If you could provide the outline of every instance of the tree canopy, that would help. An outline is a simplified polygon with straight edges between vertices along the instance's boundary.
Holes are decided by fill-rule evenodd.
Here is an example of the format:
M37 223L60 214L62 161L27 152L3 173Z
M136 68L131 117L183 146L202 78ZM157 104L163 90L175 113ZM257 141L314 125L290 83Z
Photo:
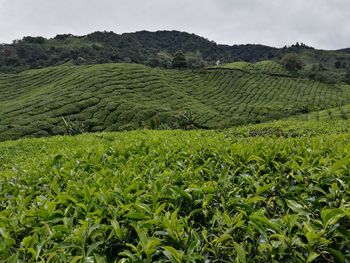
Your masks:
M289 53L285 55L284 55L281 61L281 64L288 70L292 72L297 72L297 71L302 69L304 64L297 54L293 53Z
M172 67L175 68L187 68L188 66L186 58L183 52L181 51L177 51L175 55L172 62Z

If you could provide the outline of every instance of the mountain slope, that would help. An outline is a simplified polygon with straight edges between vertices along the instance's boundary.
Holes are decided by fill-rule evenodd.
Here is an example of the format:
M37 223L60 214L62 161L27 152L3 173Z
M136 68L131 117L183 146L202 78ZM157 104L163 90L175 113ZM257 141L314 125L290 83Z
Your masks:
M227 69L234 69L255 73L264 73L269 75L284 76L292 76L291 72L287 70L280 64L274 61L270 61L268 60L266 61L260 61L256 63L251 63L243 61L229 63L217 66L216 66L210 68L216 69L214 68Z
M276 76L258 72L246 72L241 70L223 69L210 69L197 71L156 69L134 64L105 64L85 66L62 66L22 72L18 74L0 74L0 140L15 139L26 136L36 137L67 133L63 116L68 123L83 125L84 131L123 130L146 128L179 128L179 117L191 111L195 126L205 128L221 128L249 122L258 122L287 117L295 114L344 105L350 102L350 90L348 86L335 85L329 86L318 82L293 78L286 76Z
M342 120L346 120L350 119L350 104L345 104L347 105L344 105L323 110L311 112L306 114L303 114L292 117L290 119L300 120L301 121L305 120L310 121L329 121Z
M99 64L111 62L122 62L143 64L153 66L170 67L173 55L179 50L191 54L207 63L213 63L219 59L224 62L229 62L233 60L240 60L255 61L277 57L278 49L261 45L237 45L233 46L223 45L219 45L202 37L184 32L174 31L159 31L155 32L141 31L140 32L119 34L112 32L96 32L83 36L76 36L69 34L58 35L54 38L48 39L41 37L26 37L11 44L0 44L0 72L11 72L20 71L30 68L40 68L62 64L67 62L71 62L78 65L84 64Z
M96 32L83 36L76 36L69 34L64 34L48 39L41 37L25 37L10 44L0 44L0 72L16 72L31 68L40 68L64 64L68 62L78 65L99 64L121 62L134 63L168 68L176 51L181 50L187 55L189 61L197 60L201 63L189 63L191 67L199 67L204 64L213 65L218 59L223 63L239 61L255 62L265 60L280 60L285 54L293 52L297 53L305 64L316 65L321 64L321 68L338 72L338 79L343 73L344 69L350 65L350 54L346 50L330 51L318 50L298 43L289 47L277 48L257 44L235 45L221 45L197 35L176 31L161 31L153 32L143 31L132 33L119 34L103 31L105 32Z

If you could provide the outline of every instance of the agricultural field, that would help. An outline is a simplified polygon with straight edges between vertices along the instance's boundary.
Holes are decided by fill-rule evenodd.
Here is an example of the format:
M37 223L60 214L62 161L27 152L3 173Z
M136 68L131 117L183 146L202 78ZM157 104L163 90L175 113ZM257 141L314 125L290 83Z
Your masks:
M282 76L291 76L291 73L287 70L280 64L274 61L260 61L255 63L251 63L243 61L239 61L235 62L229 63L226 64L214 67L212 68L233 69L246 71L252 73L262 73L271 75Z
M340 119L346 120L350 118L350 104L346 104L348 105L345 105L320 111L312 112L307 114L303 114L292 117L291 119L304 120L320 120L327 121L338 120L342 120Z
M314 121L284 120L256 125L241 126L223 131L152 131L108 132L34 139L30 138L0 143L0 262L294 262L350 262L350 198L349 185L350 123L344 119L332 122Z
M319 82L290 77L282 71L281 66L274 62L265 61L249 65L255 70L240 70L245 66L241 63L234 68L213 68L198 70L167 70L132 64L108 64L77 66L66 65L26 71L16 74L0 74L0 141L10 140L25 137L42 137L60 134L67 134L67 126L74 126L85 132L116 131L143 129L181 129L181 117L191 115L191 122L195 127L204 129L225 128L247 123L256 123L285 118L299 114L343 106L350 103L350 87L345 85L329 85Z

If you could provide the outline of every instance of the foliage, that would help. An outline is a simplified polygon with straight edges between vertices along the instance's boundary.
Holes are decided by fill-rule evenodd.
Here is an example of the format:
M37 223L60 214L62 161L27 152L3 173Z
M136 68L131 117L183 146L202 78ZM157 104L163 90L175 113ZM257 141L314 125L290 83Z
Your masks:
M179 125L180 128L184 130L190 130L196 128L195 119L192 112L190 111L182 111L178 113L177 117Z
M324 63L328 69L342 70L346 65L350 65L350 54L343 51L347 50L332 51L317 50L309 47L302 43L281 49L260 45L221 45L197 35L176 31L162 31L152 32L142 31L134 33L119 34L104 31L89 34L85 36L75 36L71 34L62 34L50 39L39 37L25 37L10 44L0 44L0 72L16 72L31 68L40 68L68 63L73 63L79 65L98 64L114 62L122 62L143 64L154 67L161 67L168 68L176 51L181 50L186 54L190 67L199 68L204 65L214 65L217 60L226 63L233 61L241 61L254 62L268 60L278 60L286 54L293 52L297 54L305 64Z
M146 63L146 65L148 65L152 67L160 67L169 69L172 68L172 63L173 57L169 54L166 52L159 52L155 55L150 57Z
M242 61L237 61L239 62L234 62L218 66L211 68L234 69L241 70L253 73L262 73L270 75L283 76L290 76L291 74L280 64L274 61L262 61L255 63L250 63Z
M194 53L188 52L190 53L186 53L186 59L188 68L195 69L203 68L206 64L206 63L203 58L200 52L198 51Z
M300 75L302 75L312 80L314 80L329 84L333 84L342 82L340 77L334 71L326 70L322 65L318 64L313 64L308 67L309 68L304 68Z
M0 260L4 262L291 262L346 262L350 261L348 231L350 223L349 196L349 123L344 121L332 123L286 121L267 124L251 125L221 132L205 131L145 131L89 134L38 139L30 139L0 143Z
M295 116L290 118L291 119L319 121L329 121L342 120L346 120L350 119L350 104L346 104L341 106L329 108L329 109L318 111L308 112L310 113ZM349 88L348 85L347 88Z
M349 84L350 86L350 68L349 66L346 70L346 74L344 79L345 83Z
M177 68L181 69L182 68L186 68L188 67L186 58L183 52L181 51L177 51L172 61L172 68Z
M304 64L303 63L296 53L289 53L285 55L284 55L282 59L281 58L281 63L285 68L291 72L297 72L297 71L302 69Z
M231 127L238 124L264 122L270 120L288 117L298 114L342 106L350 103L350 90L348 86L336 85L327 85L319 82L294 78L277 66L275 62L261 62L250 65L253 69L246 70L222 68L216 68L196 70L167 70L139 65L123 64L108 64L88 66L71 66L67 65L36 70L30 70L15 74L0 74L0 141L25 137L38 137L68 133L63 121L62 117L78 125L84 125L85 132L130 130L135 129L142 129L146 126L151 127L151 119L156 115L161 121L156 129L179 128L178 112L183 110L190 111L196 117L195 124L197 128L216 128Z
M84 133L87 130L85 124L81 122L75 122L68 120L66 120L63 116L62 118L64 125L64 127L66 131L65 134L68 135L75 135Z
M121 62L145 64L154 67L162 67L169 68L169 57L172 58L178 50L183 50L187 55L190 63L189 67L196 68L202 67L202 64L213 64L216 60L229 61L235 59L242 59L252 61L271 58L279 50L274 48L258 45L239 45L234 46L218 45L214 42L198 36L184 32L172 31L162 31L152 32L142 31L134 33L117 34L113 32L105 32L96 32L83 36L76 36L69 34L58 35L51 39L27 37L9 44L0 45L0 72L15 72L30 68L39 68L71 62L77 64L98 64L112 62Z

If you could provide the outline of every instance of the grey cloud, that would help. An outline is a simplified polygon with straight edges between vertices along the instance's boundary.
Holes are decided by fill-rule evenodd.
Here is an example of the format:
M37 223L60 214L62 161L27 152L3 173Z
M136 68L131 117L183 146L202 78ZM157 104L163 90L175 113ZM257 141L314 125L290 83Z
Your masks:
M40 35L51 37L59 33L85 34L97 30L112 30L118 33L142 30L177 30L195 33L220 43L231 44L259 43L274 46L288 45L298 41L320 48L331 49L350 47L350 26L347 21L350 16L350 2L346 0L292 0L176 0L72 0L68 1L48 0L0 0L0 42L9 42L27 35Z

